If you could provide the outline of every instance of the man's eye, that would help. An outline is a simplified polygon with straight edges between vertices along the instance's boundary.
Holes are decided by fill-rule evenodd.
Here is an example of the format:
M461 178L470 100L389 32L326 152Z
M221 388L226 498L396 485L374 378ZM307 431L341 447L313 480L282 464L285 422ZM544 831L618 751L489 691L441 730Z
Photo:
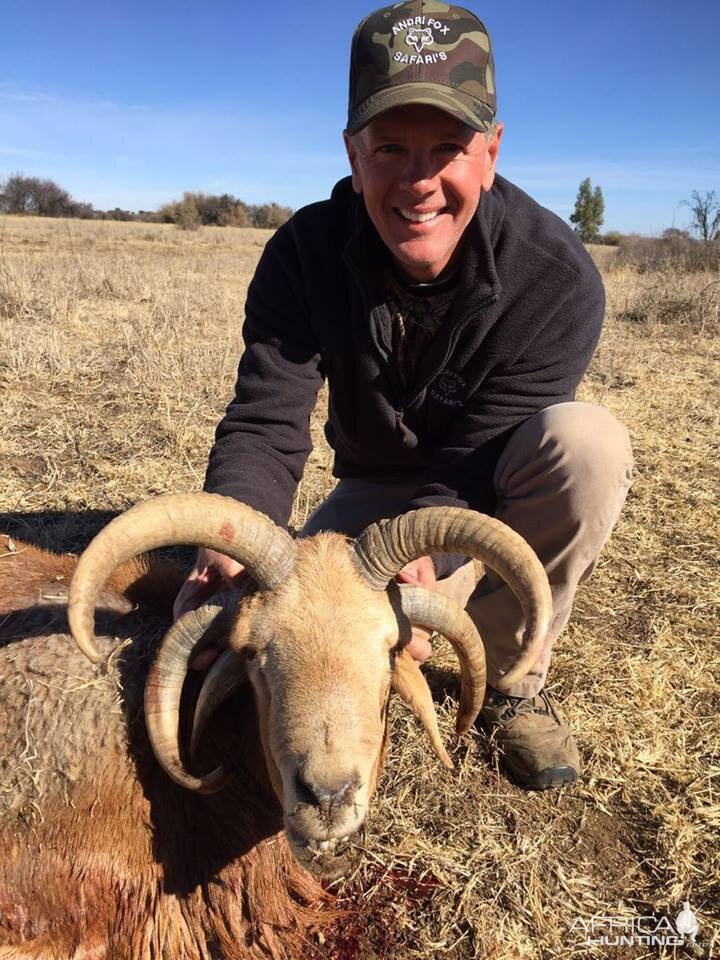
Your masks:
M400 146L397 144L388 143L390 144L384 144L378 147L378 152L387 154L392 153L398 152L400 150Z
M440 145L439 149L443 152L451 152L456 153L461 152L462 148L459 144L447 142Z

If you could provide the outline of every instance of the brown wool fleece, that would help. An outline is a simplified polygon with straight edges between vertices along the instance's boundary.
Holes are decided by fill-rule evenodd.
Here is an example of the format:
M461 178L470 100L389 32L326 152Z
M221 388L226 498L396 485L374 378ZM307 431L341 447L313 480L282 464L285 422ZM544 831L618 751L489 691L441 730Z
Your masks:
M0 537L5 556L0 573L0 626L0 728L4 732L0 764L0 957L53 958L101 956L119 960L222 958L226 960L289 960L304 955L310 928L333 922L332 897L295 861L285 837L278 802L263 784L266 779L252 697L225 705L205 737L208 755L197 762L210 768L219 757L235 757L235 776L225 789L210 796L196 795L171 782L153 759L143 719L142 694L150 658L167 624L167 614L147 608L129 613L127 596L104 589L99 607L128 615L113 619L113 636L100 638L102 652L116 651L99 673L65 633L63 609L44 595L60 593L77 565L74 557L58 557L24 543ZM115 582L148 587L169 567L135 560L121 567ZM119 647L115 631L133 641ZM160 595L161 611L168 599Z

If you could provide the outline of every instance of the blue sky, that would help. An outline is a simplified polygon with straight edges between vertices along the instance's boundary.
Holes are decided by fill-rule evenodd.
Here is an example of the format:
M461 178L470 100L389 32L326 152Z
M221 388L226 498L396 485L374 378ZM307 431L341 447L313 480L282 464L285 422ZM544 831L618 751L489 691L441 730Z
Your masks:
M295 208L328 195L333 183L347 172L341 134L345 119L349 43L355 24L376 5L362 0L256 3L251 2L131 0L106 5L93 1L4 0L0 41L0 175L16 171L54 178L77 198L102 207L153 208L189 189L233 193L248 202L277 201ZM467 5L484 20L494 41L500 117L507 125L499 171L564 218L572 211L579 181L588 175L603 188L606 204L605 228L652 233L688 223L688 211L679 204L694 190L720 189L720 72L717 39L720 34L720 2L712 0L496 0L471 0Z

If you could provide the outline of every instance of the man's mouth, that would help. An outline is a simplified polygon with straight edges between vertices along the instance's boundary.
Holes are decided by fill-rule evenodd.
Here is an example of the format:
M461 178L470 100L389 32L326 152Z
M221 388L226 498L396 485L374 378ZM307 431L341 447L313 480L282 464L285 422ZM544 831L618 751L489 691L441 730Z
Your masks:
M439 215L448 211L447 206L436 210L428 211L417 211L400 208L394 208L395 212L406 221L414 223L424 223L436 219Z

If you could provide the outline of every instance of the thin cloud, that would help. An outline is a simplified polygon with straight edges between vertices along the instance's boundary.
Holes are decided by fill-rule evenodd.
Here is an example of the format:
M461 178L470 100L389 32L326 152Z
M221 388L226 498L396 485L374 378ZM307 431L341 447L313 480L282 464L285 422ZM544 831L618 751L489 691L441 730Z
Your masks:
M37 94L15 93L0 91L0 99L16 102L39 102L50 98Z
M0 90L0 100L4 100L9 102L43 104L50 104L71 109L88 110L122 110L126 109L139 110L146 109L145 105L139 104L123 104L122 102L105 98L86 99L70 97L55 92L43 91L19 91L5 88Z
M0 144L0 156L15 157L23 159L38 160L57 161L65 158L60 154L47 152L24 147L17 147Z
M717 180L717 169L709 167L684 168L680 171L673 167L651 168L634 159L615 163L605 163L587 158L568 162L520 163L510 162L499 165L500 173L526 188L553 190L567 189L568 184L576 184L588 176L605 190L652 192L663 190L675 192L684 189L683 185L692 182L702 183Z

